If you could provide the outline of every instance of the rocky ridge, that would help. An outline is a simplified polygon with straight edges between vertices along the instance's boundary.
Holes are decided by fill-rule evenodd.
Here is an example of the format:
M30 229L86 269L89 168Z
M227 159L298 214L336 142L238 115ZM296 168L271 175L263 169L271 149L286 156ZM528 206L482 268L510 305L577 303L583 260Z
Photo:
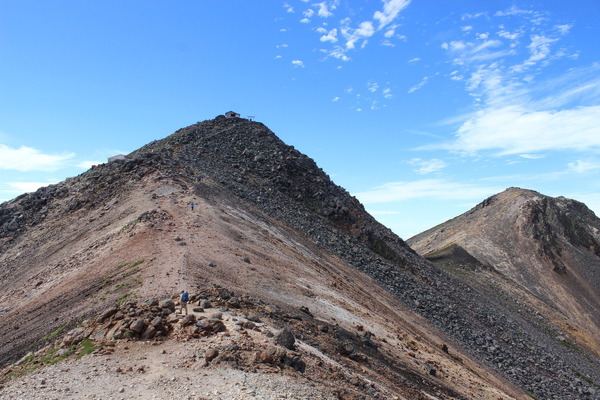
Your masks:
M93 224L107 218L117 202L125 203L125 190L133 189L149 179L166 184L153 192L154 200L186 193L192 192L208 203L223 201L224 196L248 204L248 218L264 213L276 221L284 221L286 228L298 232L308 239L308 249L333 255L371 278L407 307L423 317L478 359L520 387L541 398L598 398L595 382L600 382L596 359L564 346L542 328L547 325L538 319L535 308L530 313L514 312L513 303L491 303L486 293L440 269L420 257L399 238L368 215L360 203L339 187L309 158L282 142L261 123L218 117L183 129L163 140L151 143L132 154L130 160L99 166L71 180L14 200L0 207L0 248L12 250L18 247L28 232L48 219L93 212ZM135 235L144 225L158 227L175 223L174 215L157 208L142 212L116 236ZM18 259L16 251L0 264L4 279L14 273L8 261Z
M538 319L512 312L510 307L491 303L486 296L421 259L399 238L366 214L361 204L332 182L312 160L286 145L261 124L238 120L217 119L210 122L192 126L177 132L165 142L156 143L140 149L140 153L159 151L167 142L169 155L208 173L239 196L253 203L267 213L285 221L372 278L425 318L520 386L544 398L566 399L576 391L581 398L599 396L595 385L588 382L578 374L589 377L592 382L599 382L598 360L590 362L585 355L567 348L550 335ZM369 251L355 251L362 246Z

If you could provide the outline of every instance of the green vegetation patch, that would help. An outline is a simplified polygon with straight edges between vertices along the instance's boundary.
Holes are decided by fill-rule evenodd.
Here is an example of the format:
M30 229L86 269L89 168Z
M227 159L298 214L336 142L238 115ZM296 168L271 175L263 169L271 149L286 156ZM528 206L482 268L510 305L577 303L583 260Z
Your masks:
M141 260L139 260L133 263L129 266L129 268L133 268L141 264L146 260L143 259Z
M12 367L10 372L4 376L0 377L0 384L12 379L25 375L42 367L56 364L68 358L73 357L78 359L95 351L98 347L96 343L88 338L77 343L65 348L61 348L57 346L52 347L42 354L31 354L27 356L20 362L18 366Z
M63 332L70 324L70 322L68 322L63 325L47 335L41 338L38 342L41 342L56 338L59 334Z

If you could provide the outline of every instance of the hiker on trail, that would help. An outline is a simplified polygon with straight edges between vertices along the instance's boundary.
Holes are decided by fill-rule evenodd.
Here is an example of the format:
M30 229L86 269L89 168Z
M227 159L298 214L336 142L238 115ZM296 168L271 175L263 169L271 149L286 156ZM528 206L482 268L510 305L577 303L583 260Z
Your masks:
M191 211L194 211L194 206L195 206L194 202L192 202L190 203Z
M180 296L180 314L183 314L183 310L185 309L185 315L189 314L188 313L187 304L189 301L189 296L187 292L188 291L182 290Z

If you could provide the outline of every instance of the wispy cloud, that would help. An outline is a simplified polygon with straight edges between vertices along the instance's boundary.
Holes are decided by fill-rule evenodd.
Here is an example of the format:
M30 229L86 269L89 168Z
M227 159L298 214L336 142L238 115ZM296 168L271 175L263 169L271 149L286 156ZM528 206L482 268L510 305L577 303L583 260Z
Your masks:
M432 148L443 148L465 154L477 154L483 151L491 151L497 156L509 155L538 156L547 151L599 151L600 145L600 64L565 72L562 76L542 81L543 72L555 61L574 53L560 46L560 40L569 33L570 25L555 25L544 12L523 9L514 6L490 16L486 14L468 16L463 19L496 18L500 31L482 33L473 28L456 34L461 39L445 41L441 44L455 70L446 76L455 81L464 81L466 91L473 97L475 111L460 123L452 141ZM504 24L505 18L510 18L512 29L508 30Z
M303 18L299 21L307 24L312 22L312 18L316 16L328 20L314 30L320 34L319 39L322 43L330 43L335 45L331 48L321 50L328 56L325 58L334 58L346 61L350 60L349 52L367 47L368 40L376 35L380 35L381 39L380 44L386 46L393 46L392 38L401 39L405 37L396 33L398 25L393 23L404 9L410 4L410 0L382 0L382 7L374 12L371 19L367 19L357 22L348 17L338 18L339 25L331 27L330 21L336 12L340 2L339 0L327 0L312 4L303 13Z
M12 148L6 145L0 144L0 169L12 170L16 170L25 172L30 171L54 171L66 166L69 160L71 160L75 157L75 153L66 152L62 154L45 154L36 149L30 147L22 146L18 148Z
M409 94L413 93L420 89L426 85L429 79L430 78L426 76L416 85L412 86L407 92Z
M478 201L491 195L499 192L505 188L453 182L448 180L438 179L424 179L426 180L391 182L375 187L363 192L353 193L362 203L369 204L393 202L422 198L448 200L471 200Z
M376 11L373 17L375 20L379 22L378 30L382 29L396 19L400 12L404 9L410 4L410 0L384 0L383 3L384 3L382 11Z
M303 68L304 66L304 62L300 60L294 60L290 62L296 67L298 67Z
M595 150L600 150L600 106L582 107L564 110L548 110L536 111L528 110L520 106L507 106L498 108L486 108L477 112L457 130L456 139L452 142L442 146L450 150L467 153L475 153L485 150L493 150L498 155L505 155L525 153L533 153L554 150L572 150L576 151Z
M33 192L40 188L53 184L58 183L58 181L50 181L46 182L6 182L7 189L2 191L5 193L19 195L17 194Z
M375 82L368 82L367 85L368 91L372 93L376 93L379 88L379 84Z
M424 160L420 158L412 158L408 163L416 167L415 172L419 174L428 174L439 171L447 167L449 165L445 161L438 159L434 159Z
M600 169L600 162L595 160L594 161L582 160L578 160L568 164L569 171L577 173L585 173L599 169Z
M98 165L103 163L103 161L95 161L89 160L87 161L82 161L76 164L76 167L84 169L88 169L95 165Z

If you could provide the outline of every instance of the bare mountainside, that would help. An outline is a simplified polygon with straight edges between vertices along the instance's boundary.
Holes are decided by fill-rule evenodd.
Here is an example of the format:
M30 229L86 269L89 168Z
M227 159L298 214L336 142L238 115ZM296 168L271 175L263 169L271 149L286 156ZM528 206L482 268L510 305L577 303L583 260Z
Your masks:
M552 326L574 342L599 356L600 351L600 220L582 203L561 197L551 198L533 191L511 188L487 199L471 211L410 239L411 246L421 254L472 283L490 295L497 290L502 291L503 296L516 300L541 313Z
M358 201L337 185L309 158L283 143L262 123L219 117L182 129L131 154L128 160L99 165L79 176L0 205L0 344L0 364L7 367L2 374L1 398L88 398L131 398L130 391L143 398L241 398L504 399L516 398L595 399L600 395L596 385L600 380L597 355L564 345L545 327L554 326L544 313L523 316L511 302L496 302L472 282L458 279L419 256L392 232L375 221ZM166 300L185 287L192 295L192 318L173 313L173 303ZM40 370L35 368L64 359L61 363ZM89 349L94 353L79 359Z

